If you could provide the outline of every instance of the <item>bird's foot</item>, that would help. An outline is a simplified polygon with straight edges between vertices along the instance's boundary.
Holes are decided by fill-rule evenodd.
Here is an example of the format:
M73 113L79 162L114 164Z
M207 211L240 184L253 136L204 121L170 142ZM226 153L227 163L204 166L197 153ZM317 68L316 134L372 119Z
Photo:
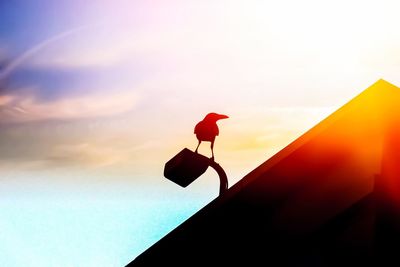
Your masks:
M215 160L214 161L214 157L213 155L210 159L212 159L210 160L214 162Z

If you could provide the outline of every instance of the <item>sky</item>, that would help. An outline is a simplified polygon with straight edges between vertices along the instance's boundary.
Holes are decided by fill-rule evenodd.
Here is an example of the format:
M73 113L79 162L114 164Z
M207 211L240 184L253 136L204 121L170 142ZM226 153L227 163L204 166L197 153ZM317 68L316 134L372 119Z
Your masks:
M123 266L218 195L218 179L211 170L188 187L183 189L162 177L164 163L185 147L195 149L197 142L193 133L194 126L209 112L224 113L231 118L219 122L220 132L215 145L215 158L227 172L231 185L381 77L396 85L400 85L400 40L399 1L312 0L300 1L215 0L195 1L141 1L16 0L0 2L0 229L0 266ZM211 155L208 144L201 144L200 153Z

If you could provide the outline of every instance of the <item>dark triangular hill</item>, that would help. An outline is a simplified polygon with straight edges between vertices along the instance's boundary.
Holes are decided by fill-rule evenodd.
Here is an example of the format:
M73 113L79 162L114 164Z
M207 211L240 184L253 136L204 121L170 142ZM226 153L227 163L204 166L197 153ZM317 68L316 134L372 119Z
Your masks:
M399 244L400 176L400 89L384 81L380 80L246 176L223 195L212 202L166 236L134 260L128 266L205 266L214 264L224 266L240 264L246 266L331 266L355 264L372 265L395 259Z

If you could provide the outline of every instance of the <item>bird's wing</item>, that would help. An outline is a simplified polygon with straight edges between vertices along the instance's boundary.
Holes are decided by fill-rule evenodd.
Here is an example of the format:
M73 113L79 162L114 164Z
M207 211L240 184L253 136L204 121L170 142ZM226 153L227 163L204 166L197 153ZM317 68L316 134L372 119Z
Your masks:
M219 134L219 129L217 125L215 124L213 131L216 136L220 135Z
M198 133L199 127L199 126L201 122L200 122L197 124L196 125L194 129L194 134Z

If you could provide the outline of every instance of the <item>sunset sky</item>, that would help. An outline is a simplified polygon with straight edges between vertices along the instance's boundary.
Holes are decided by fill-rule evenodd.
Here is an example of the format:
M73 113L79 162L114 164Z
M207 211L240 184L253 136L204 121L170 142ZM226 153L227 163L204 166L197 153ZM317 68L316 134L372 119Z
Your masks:
M320 1L258 1L212 0L194 1L19 0L0 2L0 230L0 266L123 266L219 194L217 175L210 170L185 190L162 177L164 163L185 147L195 149L197 141L193 133L194 125L211 111L229 115L230 119L219 122L220 133L215 146L216 159L226 170L231 185L297 137L380 78L400 86L400 22L398 1L356 1L352 0ZM210 155L209 144L203 144L199 152Z

